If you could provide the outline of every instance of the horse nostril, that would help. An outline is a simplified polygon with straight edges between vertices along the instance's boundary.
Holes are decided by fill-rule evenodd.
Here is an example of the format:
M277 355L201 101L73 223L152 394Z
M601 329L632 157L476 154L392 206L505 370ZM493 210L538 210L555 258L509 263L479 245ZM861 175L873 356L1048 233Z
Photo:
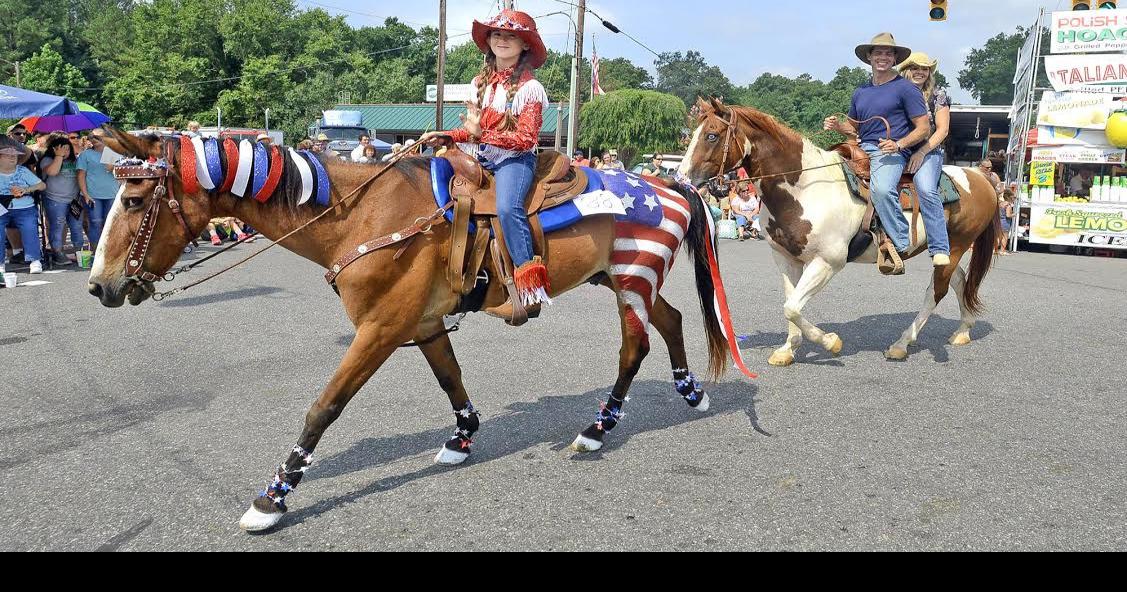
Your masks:
M101 298L103 294L103 289L101 285L96 283L90 282L88 288L90 294L96 297Z

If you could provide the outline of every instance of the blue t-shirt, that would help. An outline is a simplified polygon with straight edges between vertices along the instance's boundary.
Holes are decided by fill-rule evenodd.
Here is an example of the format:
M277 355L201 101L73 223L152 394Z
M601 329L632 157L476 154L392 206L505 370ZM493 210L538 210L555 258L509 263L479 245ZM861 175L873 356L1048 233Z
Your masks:
M42 181L33 173L27 168L23 166L17 166L13 173L0 173L0 195L7 196L12 196L11 186L21 186L27 188L40 184ZM34 204L34 198L28 193L23 197L12 199L11 205L6 208L10 210L31 208Z
M98 199L115 199L119 188L119 184L111 172L107 170L105 165L100 162L102 155L100 151L89 149L82 152L78 157L76 166L77 170L86 170L86 188L91 198Z
M899 76L890 82L877 86L870 81L856 90L852 98L849 117L861 121L878 116L886 118L891 126L892 140L900 140L909 135L914 129L912 119L929 115L928 107L919 88L905 78ZM888 134L882 121L875 120L860 126L859 134L861 143L877 144ZM905 152L910 147L905 146Z

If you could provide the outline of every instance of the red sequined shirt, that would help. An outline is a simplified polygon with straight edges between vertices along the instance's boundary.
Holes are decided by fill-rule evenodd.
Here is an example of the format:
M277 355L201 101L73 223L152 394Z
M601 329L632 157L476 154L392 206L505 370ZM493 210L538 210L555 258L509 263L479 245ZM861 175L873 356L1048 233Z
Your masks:
M493 74L489 80L484 99L484 106L480 122L482 130L480 145L470 144L473 140L463 127L449 132L455 142L469 145L462 148L469 153L483 156L487 160L498 163L520 154L532 151L539 143L539 137L543 122L543 113L548 104L546 90L531 72L525 72L518 82L518 88L511 103L506 103L510 87L508 80L514 71L510 68ZM516 130L500 131L508 111L518 118ZM480 82L476 77L472 83L475 93L480 87Z

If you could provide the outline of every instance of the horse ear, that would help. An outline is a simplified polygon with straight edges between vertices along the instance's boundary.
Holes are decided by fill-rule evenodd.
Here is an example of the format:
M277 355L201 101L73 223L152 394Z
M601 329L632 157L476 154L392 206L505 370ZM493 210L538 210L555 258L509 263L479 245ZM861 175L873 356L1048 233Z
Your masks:
M720 114L727 114L728 110L726 106L721 101L714 97L710 97L709 101L711 106L713 110Z
M105 133L103 140L106 147L123 156L133 156L138 157L148 155L148 149L144 146L139 138L123 131L111 126L103 126L102 129Z
M698 96L698 101L697 99L696 105L701 112L709 112L713 110L713 106L702 97Z

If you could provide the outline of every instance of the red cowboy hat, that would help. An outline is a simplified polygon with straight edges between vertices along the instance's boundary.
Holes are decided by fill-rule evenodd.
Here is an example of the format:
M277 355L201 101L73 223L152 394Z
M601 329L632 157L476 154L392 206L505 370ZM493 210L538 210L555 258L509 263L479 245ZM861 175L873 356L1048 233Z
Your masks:
M536 22L528 13L512 10L503 10L500 14L483 23L475 20L473 24L472 35L474 41L482 52L487 54L490 49L488 42L489 35L492 31L499 30L514 33L529 45L529 65L534 69L543 66L547 59L547 50L537 30Z

